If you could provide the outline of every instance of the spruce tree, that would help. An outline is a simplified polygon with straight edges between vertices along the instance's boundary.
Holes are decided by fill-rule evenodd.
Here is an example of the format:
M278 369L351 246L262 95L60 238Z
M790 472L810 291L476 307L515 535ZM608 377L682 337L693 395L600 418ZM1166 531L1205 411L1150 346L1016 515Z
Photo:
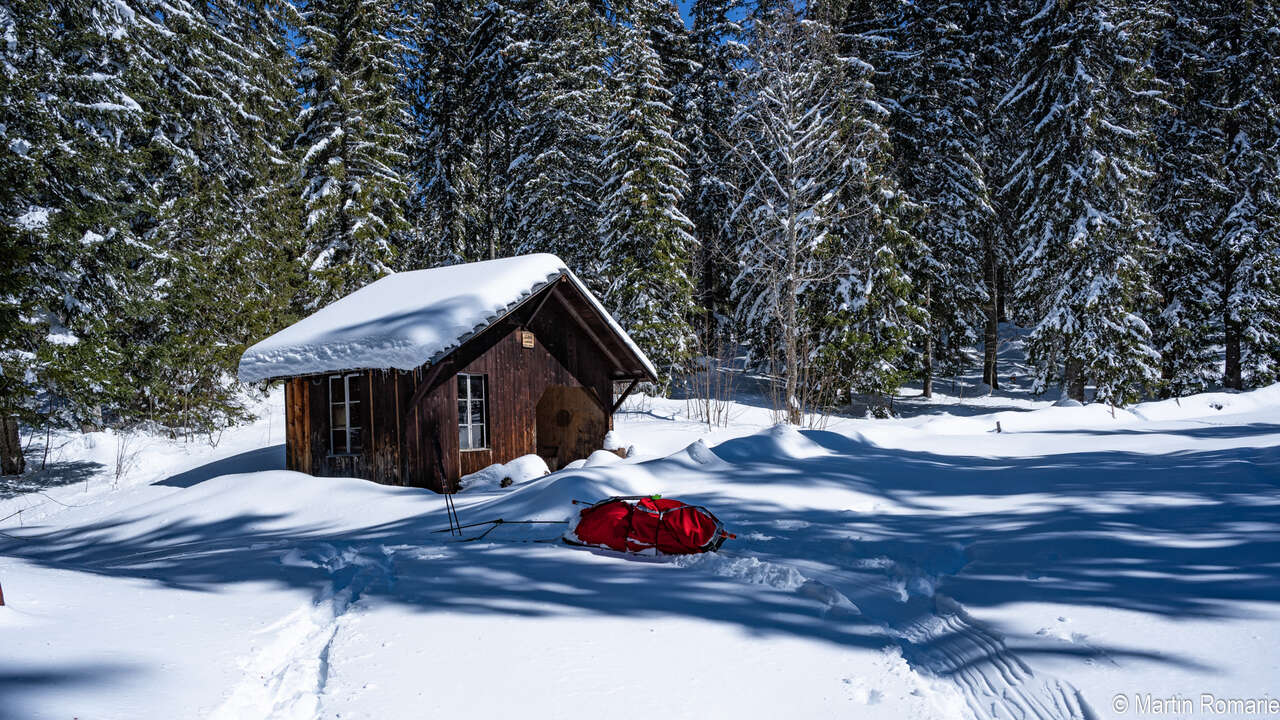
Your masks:
M622 42L617 55L617 100L604 137L599 175L603 180L600 233L607 286L603 300L626 329L665 372L678 370L690 351L692 286L688 275L692 225L679 209L688 184L682 161L687 151L673 136L675 122L671 108L672 93L665 87L661 60L650 44L646 27L663 2L638 0L631 12L631 24L621 28Z
M486 257L501 257L511 254L518 245L513 233L515 225L510 198L512 165L521 152L516 143L516 134L523 125L524 101L519 89L525 66L531 57L524 43L533 38L531 20L537 4L534 0L492 0L477 11L469 41L466 74L473 93L471 116L468 125L476 176L476 228L471 234L471 247Z
M1274 382L1280 375L1280 169L1275 161L1280 152L1280 65L1276 59L1280 49L1280 15L1272 2L1247 2L1230 15L1221 40L1221 72L1227 91L1223 132L1227 145L1223 161L1230 202L1214 251L1226 356L1224 385L1237 389Z
M288 320L287 308L297 290L300 218L289 145L294 134L292 78L279 13L291 9L226 1L195 6L172 2L163 16L166 31L150 45L159 91L148 117L154 138L164 138L151 156L157 207L146 233L152 253L136 271L153 291L137 298L130 309L130 384L144 390L133 413L182 431L215 432L245 417L245 408L234 374L241 350Z
M1119 405L1135 400L1159 381L1159 353L1152 345L1150 329L1138 312L1150 301L1148 267L1153 225L1148 207L1150 106L1155 90L1150 63L1157 9L1142 3L1116 7L1099 1L1067 4L1049 3L1022 24L1028 39L1015 61L1020 80L1005 98L1008 106L1021 114L1024 143L1007 187L1017 207L1018 233L1027 242L1019 255L1018 300L1034 316L1035 325L1027 340L1028 355L1036 370L1035 388L1041 392L1054 377L1063 377L1067 395L1083 401L1086 381L1096 384L1096 400Z
M1010 317L1010 280L1019 243L1015 230L1017 222L1011 194L998 192L1008 181L1010 169L1020 150L1021 118L1006 107L1002 113L1000 103L1015 82L1014 58L1022 39L1022 29L1018 22L1024 16L1020 9L1029 2L1010 3L999 0L982 0L968 5L968 22L966 26L973 49L971 74L977 86L976 101L978 115L983 119L978 159L991 191L987 199L993 208L992 219L982 237L982 257L984 306L983 339L983 382L996 390L999 386L999 323Z
M298 50L303 93L299 135L295 144L301 154L302 198L305 204L306 261L314 282L314 303L322 304L350 292L394 268L399 240L406 227L404 212L410 187L405 172L409 142L407 110L403 98L400 59L405 51L400 40L404 24L395 6L370 0L310 0L303 12L302 43Z
M478 164L474 130L477 87L483 85L481 78L472 76L469 64L473 1L467 0L417 0L409 4L410 44L414 51L406 55L405 91L414 129L410 165L413 182L409 216L413 228L412 239L401 259L400 266L412 268L477 260L497 253L486 241L490 237L478 226L484 210L479 201Z
M19 421L30 422L35 418L31 404L35 389L28 380L32 367L32 355L42 335L40 324L34 317L34 305L42 279L31 273L36 247L45 243L50 209L41 205L44 164L41 156L54 149L41 143L50 141L54 123L41 99L41 84L51 75L55 66L48 50L54 30L52 21L38 4L21 0L0 1L0 36L10 40L0 44L0 185L9 190L0 194L0 282L6 290L0 298L0 474L20 474L25 466L18 431Z
M145 260L149 250L137 233L153 207L154 195L145 170L151 145L142 104L156 94L146 49L157 33L153 22L126 4L82 0L52 6L35 3L11 4L14 33L11 46L19 76L15 97L6 100L6 113L16 108L24 116L6 124L6 150L28 180L17 202L26 207L9 225L26 248L17 303L26 315L18 335L37 396L32 407L48 423L97 426L111 419L136 391L121 374L122 339L115 322L139 289L131 269Z
M919 341L924 395L931 396L935 357L942 361L942 371L955 374L968 364L967 349L978 344L982 332L988 295L984 286L984 242L995 220L982 157L986 127L982 111L982 81L973 74L976 64L966 5L950 0L927 0L900 6L897 15L887 19L888 32L882 34L893 42L884 54L883 90L893 121L895 173L903 190L919 205L919 219L913 233L928 242L911 274L928 310L928 323Z
M1156 116L1156 178L1152 191L1156 222L1154 263L1151 274L1159 300L1149 311L1155 345L1161 356L1161 395L1178 396L1203 391L1220 379L1220 361L1214 346L1222 340L1221 322L1216 311L1221 293L1214 269L1213 249L1230 201L1221 160L1227 148L1218 110L1225 102L1220 84L1214 80L1218 71L1219 3L1193 0L1170 3L1170 15L1155 51L1156 72L1165 86L1166 99Z
M739 166L732 149L730 125L734 117L737 87L741 78L738 62L741 58L743 30L736 20L741 8L738 0L695 0L691 9L692 18L691 47L695 64L691 73L677 89L677 98L683 98L687 112L686 120L676 127L677 138L688 150L689 191L683 204L684 212L694 225L693 274L696 301L702 315L694 324L705 352L717 352L731 329L723 320L731 315L729 285L733 274L732 225L727 220L732 207Z
M511 216L513 252L552 252L563 258L599 295L605 292L598 230L600 223L599 153L606 110L604 87L604 47L597 41L600 21L584 0L566 2L539 0L529 21L529 34L516 87L521 121L514 134L514 147L519 152L509 166L506 207Z

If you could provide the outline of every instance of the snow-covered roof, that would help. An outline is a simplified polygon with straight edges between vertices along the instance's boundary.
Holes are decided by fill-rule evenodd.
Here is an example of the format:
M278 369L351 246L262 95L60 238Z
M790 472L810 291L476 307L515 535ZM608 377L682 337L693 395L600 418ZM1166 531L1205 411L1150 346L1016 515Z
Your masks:
M349 370L394 368L409 370L438 360L561 276L568 278L649 374L657 376L652 363L574 274L554 254L537 254L392 274L363 287L249 348L241 358L238 377L245 382Z

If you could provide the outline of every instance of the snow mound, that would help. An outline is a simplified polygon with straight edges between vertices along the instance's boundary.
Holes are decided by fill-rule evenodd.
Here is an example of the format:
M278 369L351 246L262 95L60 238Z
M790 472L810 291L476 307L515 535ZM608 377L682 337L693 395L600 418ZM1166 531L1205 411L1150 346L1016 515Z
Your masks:
M621 458L613 452L606 450L596 450L585 460L584 467L595 467L615 464L620 462Z
M615 430L611 430L606 433L603 444L603 449L611 451L622 449L626 447L620 438L619 434Z
M460 483L464 491L491 491L515 485L519 485L549 474L548 466L539 455L529 454L517 458L507 463L495 463L477 472L461 477Z
M707 469L724 467L728 465L711 450L702 439L698 439L687 447L683 452L686 455L695 463L702 466L707 466Z
M796 426L783 423L779 423L754 434L728 440L716 446L714 454L718 459L729 464L765 462L772 463L782 459L800 460L828 456L830 451L800 431Z
M762 444L760 451L768 455L788 457L798 459L805 459L829 454L827 450L802 434L796 426L783 423L779 423L765 432L768 442Z
M1068 397L1063 397L1053 404L1054 407L1082 407L1083 403Z

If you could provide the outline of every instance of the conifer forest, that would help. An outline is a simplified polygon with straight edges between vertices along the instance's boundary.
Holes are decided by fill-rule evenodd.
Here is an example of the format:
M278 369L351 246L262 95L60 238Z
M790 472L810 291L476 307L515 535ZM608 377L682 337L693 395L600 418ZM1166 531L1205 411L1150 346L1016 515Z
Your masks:
M1270 0L813 0L806 3L718 0L275 0L0 0L0 416L31 429L151 425L171 432L213 434L249 418L236 364L246 346L387 273L538 252L555 253L578 274L677 388L690 371L734 358L776 382L791 414L892 395L898 388L980 366L990 387L1004 380L995 352L1000 323L1022 327L1036 391L1115 406L1218 388L1249 389L1280 380L1280 2Z

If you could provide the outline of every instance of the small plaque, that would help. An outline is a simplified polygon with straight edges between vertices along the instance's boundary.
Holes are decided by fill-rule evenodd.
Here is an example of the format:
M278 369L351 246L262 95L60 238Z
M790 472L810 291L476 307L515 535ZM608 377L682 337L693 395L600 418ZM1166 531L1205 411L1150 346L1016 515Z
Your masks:
M531 348L535 347L535 341L534 334L529 331L520 331L522 348Z

